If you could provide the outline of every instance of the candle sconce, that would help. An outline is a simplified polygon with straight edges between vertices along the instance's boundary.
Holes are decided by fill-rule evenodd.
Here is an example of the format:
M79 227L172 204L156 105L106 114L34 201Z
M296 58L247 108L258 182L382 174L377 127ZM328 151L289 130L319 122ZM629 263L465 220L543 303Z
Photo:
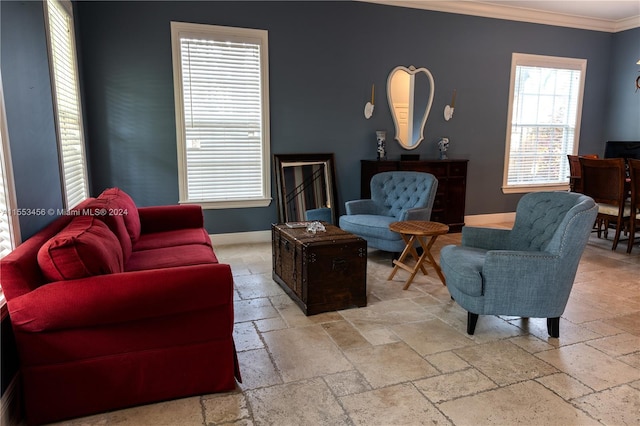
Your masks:
M446 121L449 121L453 116L455 106L456 94L456 89L454 89L451 103L450 105L446 105L444 109L444 117Z

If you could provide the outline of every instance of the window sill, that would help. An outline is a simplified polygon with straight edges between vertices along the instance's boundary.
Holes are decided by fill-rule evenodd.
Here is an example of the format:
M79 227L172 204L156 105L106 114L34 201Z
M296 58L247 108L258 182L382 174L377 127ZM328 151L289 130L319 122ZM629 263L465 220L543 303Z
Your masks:
M204 209L220 209L241 208L245 208L266 207L270 205L273 199L269 197L269 198L250 200L215 201L195 200L181 201L178 203L183 204L193 204L200 205Z
M503 186L501 191L505 194L524 193L536 192L551 191L569 191L570 187L569 184L555 184L551 185L519 186Z

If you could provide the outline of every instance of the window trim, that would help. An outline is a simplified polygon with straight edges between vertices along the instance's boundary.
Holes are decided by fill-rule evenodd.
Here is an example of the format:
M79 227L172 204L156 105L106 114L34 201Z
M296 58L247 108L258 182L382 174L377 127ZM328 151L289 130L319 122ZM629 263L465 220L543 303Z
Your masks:
M60 173L60 181L64 205L67 210L76 206L69 205L67 190L68 185L65 179L65 169L62 140L60 125L58 105L58 97L56 79L53 58L53 46L51 34L51 24L49 14L50 2L56 2L68 13L71 19L72 23L75 23L72 3L68 0L43 0L43 4L48 54L49 70L51 85L56 136L58 151L58 161ZM71 41L71 48L73 51L73 65L76 77L74 83L78 98L78 123L80 134L81 144L80 144L83 174L82 181L85 198L89 195L88 166L86 151L86 141L83 117L82 95L80 89L78 60L75 33L75 25L72 24L70 37Z
M1 137L3 141L2 146L1 161L5 162L3 165L4 174L5 190L7 205L9 212L17 210L17 202L14 177L11 156L10 144L7 123L2 80L0 72L0 125ZM13 248L17 247L21 242L21 236L18 215L10 214L9 217L10 230ZM2 212L3 214L8 212Z
M206 209L215 209L265 207L271 204L272 198L271 194L270 135L268 44L268 32L264 30L179 22L171 21L171 37L174 89L179 185L179 204L197 204ZM242 200L227 200L223 201L205 200L192 200L188 199L187 174L187 157L185 119L184 114L184 99L182 83L182 76L180 38L184 34L189 35L210 37L219 35L233 37L260 39L261 103L262 113L261 122L262 142L262 168L263 180L261 197Z
M586 72L587 60L585 59L517 53L515 51L512 55L510 81L507 118L503 176L502 188L502 192L506 194L535 192L544 191L565 191L569 190L569 177L566 183L508 185L508 178L511 141L512 125L514 103L516 70L518 66L530 66L579 70L581 74L576 110L576 118L574 130L574 138L572 150L570 154L574 155L578 152L585 83L586 79Z
M4 93L1 72L0 70L0 137L2 141L0 145L0 161L2 161L0 169L5 187L4 189L6 205L5 207L7 211L0 212L0 214L6 214L8 219L10 239L12 248L15 249L21 242L21 235L19 221L19 215L10 213L17 210L17 202L12 164L9 138L4 97ZM0 319L4 319L8 314L5 297L0 286Z

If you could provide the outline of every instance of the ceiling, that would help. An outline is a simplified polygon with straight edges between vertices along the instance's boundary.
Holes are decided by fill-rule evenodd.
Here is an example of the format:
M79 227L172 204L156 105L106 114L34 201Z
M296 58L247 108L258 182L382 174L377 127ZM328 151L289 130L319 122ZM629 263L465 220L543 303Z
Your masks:
M640 0L557 0L553 1L543 0L448 0L363 0L375 3L463 14L570 27L612 32L616 32L633 28L640 27Z

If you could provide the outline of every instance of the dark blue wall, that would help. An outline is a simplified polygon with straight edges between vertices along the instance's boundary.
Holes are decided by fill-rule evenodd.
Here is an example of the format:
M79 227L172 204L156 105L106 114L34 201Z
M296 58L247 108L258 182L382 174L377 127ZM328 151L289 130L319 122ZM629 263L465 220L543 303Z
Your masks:
M1 1L0 6L0 60L6 109L8 130L12 157L18 207L26 209L61 209L63 205L58 163L56 138L43 9L42 3L33 1L21 2L11 2ZM51 215L38 216L26 215L19 218L22 239L26 239L55 218Z
M466 215L514 211L520 196L501 193L511 53L516 52L584 58L588 59L580 152L602 152L606 139L638 139L637 95L619 86L623 72L635 77L636 66L629 72L623 60L629 49L637 52L638 29L614 34L354 2L77 2L76 7L92 190L93 195L110 186L122 186L140 205L171 204L178 201L177 163L170 37L170 20L265 29L269 30L271 153L335 152L340 205L359 196L359 160L376 156L375 130L386 129L391 136L394 128L384 92L388 72L398 65L427 66L435 77L436 94L422 145L412 152L424 158L437 158L437 140L446 135L451 139L449 157L470 159ZM2 72L20 207L55 208L62 207L41 2L2 2ZM205 223L211 233L265 230L278 218L275 202L267 208L207 210ZM28 237L50 219L46 217L21 219L23 235ZM441 112L456 88L458 94L454 119L446 123ZM376 110L370 121L363 117L364 104L370 99L371 84L376 85ZM390 139L386 146L391 159L406 152ZM625 98L623 113L615 113L610 101Z
M636 80L640 75L640 67L637 63L640 59L640 27L630 30L614 34L613 38L611 56L611 78L609 90L607 129L606 135L608 140L633 141L640 141L640 90L636 89Z
M340 203L359 197L359 159L375 157L375 129L387 129L391 136L393 126L384 91L388 72L398 65L426 66L434 74L436 93L423 144L413 152L425 158L437 158L437 139L447 135L451 140L449 156L470 159L466 214L478 214L514 211L520 195L505 195L501 193L511 53L516 52L586 58L588 62L580 152L600 152L603 148L612 34L355 2L86 2L78 4L91 153L94 191L110 186L121 186L141 204L175 203L178 199L177 169L170 36L170 20L265 29L269 32L272 153L335 152ZM278 218L274 204L267 208L206 211L207 227L212 233L265 230ZM362 115L373 83L377 87L375 115L368 121ZM441 111L450 101L454 87L458 92L455 117L447 123ZM387 142L389 156L396 159L403 151L394 141Z

